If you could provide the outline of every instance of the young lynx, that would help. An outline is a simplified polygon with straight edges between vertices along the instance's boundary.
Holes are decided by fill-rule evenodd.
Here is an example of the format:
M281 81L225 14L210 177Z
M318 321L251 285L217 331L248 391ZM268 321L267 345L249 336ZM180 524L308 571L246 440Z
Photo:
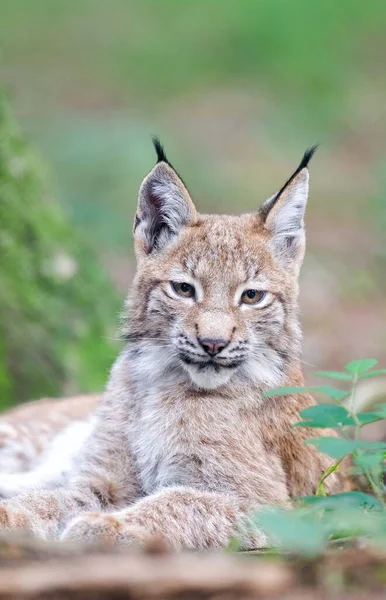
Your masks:
M318 431L290 427L299 419L299 411L314 402L308 395L264 398L263 393L271 387L303 384L298 307L298 277L305 246L303 219L308 193L308 163L315 149L307 150L298 168L282 188L253 213L240 216L199 215L184 184L167 159L159 140L154 141L159 160L140 188L134 231L137 270L123 328L127 345L116 362L89 437L80 450L66 484L54 489L37 489L4 501L0 508L0 529L27 528L40 537L106 542L126 545L145 544L153 536L161 537L174 549L223 547L231 536L241 532L245 549L267 544L262 532L248 533L244 526L249 514L268 504L289 506L291 497L314 493L320 474L332 462L303 441ZM334 473L325 482L330 493L345 488L340 474Z

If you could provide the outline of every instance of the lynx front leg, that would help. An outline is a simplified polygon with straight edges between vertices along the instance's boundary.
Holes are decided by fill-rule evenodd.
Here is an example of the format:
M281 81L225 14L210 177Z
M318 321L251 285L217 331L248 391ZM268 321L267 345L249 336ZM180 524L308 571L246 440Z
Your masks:
M154 537L162 538L171 548L179 550L183 548L195 549L218 548L226 546L231 536L237 534L242 526L246 524L246 514L252 510L252 503L241 500L234 496L211 492L207 492L185 487L175 487L166 489L139 501L130 508L109 514L87 513L70 522L61 539L68 539L124 545L146 545L147 541ZM261 533L255 533L245 537L244 544L247 549L266 545L266 537Z
M37 536L44 539L51 539L56 537L62 532L64 527L70 520L86 511L93 511L112 510L124 505L138 497L136 479L128 480L122 477L113 476L105 466L111 464L100 455L95 458L93 465L86 462L84 474L76 478L70 485L52 490L35 490L28 493L21 494L0 504L0 530L25 529ZM125 470L125 474L130 475L129 469ZM125 461L121 458L121 466Z
M70 488L66 489L62 488L53 491L39 490L23 494L1 504L0 505L0 531L20 529L27 530L42 539L52 539L58 536L67 521L80 512L87 510L97 510L101 508L101 504L97 496L93 492L91 488L84 489Z
M123 444L119 444L120 440L115 437L118 448L112 452L106 452L103 446L98 454L98 444L91 445L86 454L80 458L80 474L70 481L69 485L50 490L36 490L18 495L0 504L0 531L14 529L26 529L40 538L49 539L59 536L66 524L72 519L86 511L103 511L112 510L127 505L139 496L138 483L135 477L129 455L125 453ZM119 469L114 469L115 465L119 465Z

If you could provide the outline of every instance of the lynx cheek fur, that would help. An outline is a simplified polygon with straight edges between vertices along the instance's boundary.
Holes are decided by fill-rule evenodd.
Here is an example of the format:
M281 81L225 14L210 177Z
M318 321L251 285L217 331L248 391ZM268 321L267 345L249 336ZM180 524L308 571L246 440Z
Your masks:
M330 464L330 460L302 442L318 432L291 427L299 418L299 411L314 401L307 395L263 398L264 391L275 385L302 385L300 331L297 315L298 277L305 246L303 219L308 193L308 163L315 149L306 152L299 167L282 188L262 205L258 212L241 216L198 215L186 187L167 159L158 140L154 140L159 161L141 185L134 230L137 271L123 327L127 345L114 366L91 436L80 453L67 485L53 490L36 490L4 502L0 508L1 528L26 527L39 536L123 544L144 544L153 535L162 537L174 549L223 547L231 536L241 531L245 549L267 544L262 533L247 534L244 527L248 514L267 504L288 505L292 496L314 493L321 472ZM340 474L334 474L325 481L330 493L344 489Z

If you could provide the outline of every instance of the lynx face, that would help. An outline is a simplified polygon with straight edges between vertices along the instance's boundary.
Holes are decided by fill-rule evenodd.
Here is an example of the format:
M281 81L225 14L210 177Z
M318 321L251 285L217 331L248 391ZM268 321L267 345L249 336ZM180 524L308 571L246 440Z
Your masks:
M303 216L308 192L308 162L314 149L306 153L299 168L278 193L264 203L259 212L240 216L198 215L184 184L168 162L160 144L156 142L159 161L141 186L134 232L138 265L126 334L143 356L149 375L161 365L177 374L188 376L194 386L203 389L213 389L225 384L232 378L258 381L268 386L279 385L290 353L297 347L300 338L297 322L298 273L304 252Z

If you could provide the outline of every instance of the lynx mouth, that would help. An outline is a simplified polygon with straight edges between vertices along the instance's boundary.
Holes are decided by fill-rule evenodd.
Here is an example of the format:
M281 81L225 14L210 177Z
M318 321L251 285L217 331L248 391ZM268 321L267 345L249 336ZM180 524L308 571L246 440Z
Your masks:
M235 369L242 364L243 360L230 360L223 357L219 357L215 359L211 358L206 358L204 357L200 358L196 356L194 357L185 353L180 353L179 356L182 362L190 366L195 366L198 371L207 371L212 370L218 374L222 369Z
M240 361L220 361L210 358L204 358L194 357L184 354L180 354L181 365L189 376L193 385L197 388L203 390L214 390L228 384L240 364Z

